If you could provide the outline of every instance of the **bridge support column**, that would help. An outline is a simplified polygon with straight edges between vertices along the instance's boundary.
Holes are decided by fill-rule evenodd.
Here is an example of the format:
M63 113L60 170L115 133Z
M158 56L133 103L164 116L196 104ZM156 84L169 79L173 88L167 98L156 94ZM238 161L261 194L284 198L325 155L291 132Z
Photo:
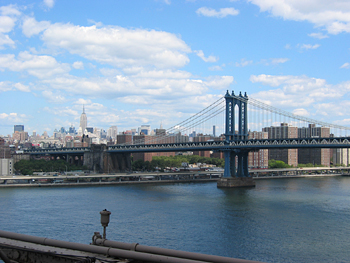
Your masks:
M239 149L230 149L230 142L244 140L248 139L248 125L247 113L248 111L247 106L248 98L246 94L243 97L241 93L236 97L232 91L232 96L227 92L225 96L226 104L226 122L225 124L226 128L225 133L227 148L224 152L225 160L225 166L223 178L218 181L217 187L254 187L255 183L249 175L248 166L248 160L249 150ZM236 120L235 108L238 108L238 119ZM235 123L238 123L238 131L235 130Z

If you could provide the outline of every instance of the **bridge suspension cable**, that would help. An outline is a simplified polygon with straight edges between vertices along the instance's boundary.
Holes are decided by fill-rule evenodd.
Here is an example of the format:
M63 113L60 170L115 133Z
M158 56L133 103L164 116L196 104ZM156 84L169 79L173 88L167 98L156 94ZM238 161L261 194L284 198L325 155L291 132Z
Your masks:
M224 97L221 97L199 112L179 123L167 129L160 135L144 139L137 140L126 144L151 144L164 143L185 142L189 140L188 136L193 132L200 133L204 135L208 135L208 127L200 127L211 120L221 115L220 126L221 130L220 135L225 131L225 111L226 103ZM301 128L306 127L310 124L318 125L323 127L327 127L331 129L337 129L341 133L350 131L350 127L329 123L294 114L278 108L274 107L256 99L249 97L248 102L248 112L249 130L262 131L263 127L279 126L278 122L283 123ZM236 96L235 98L239 100L245 101L247 98Z
M261 109L269 111L269 112L278 114L282 116L288 117L293 119L302 121L327 127L345 130L349 130L350 132L350 127L343 126L325 122L309 118L291 113L264 103L260 101L253 98L249 98L248 103L249 104L257 107Z

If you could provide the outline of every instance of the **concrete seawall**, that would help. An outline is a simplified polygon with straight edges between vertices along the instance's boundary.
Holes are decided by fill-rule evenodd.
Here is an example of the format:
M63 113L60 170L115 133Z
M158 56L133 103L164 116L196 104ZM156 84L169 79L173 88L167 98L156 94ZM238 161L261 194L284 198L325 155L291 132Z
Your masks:
M86 178L82 176L78 178L68 177L70 179L74 179L78 181L73 182L45 183L47 182L39 183L41 182L29 183L14 183L0 184L0 188L4 188L27 187L69 187L92 186L104 186L117 185L140 184L158 184L177 183L181 183L214 182L218 181L221 177L211 178L206 178L174 179L161 179L163 180L155 179L148 180L146 179L133 181L129 180L102 181L94 182L82 182L78 179L84 180ZM267 176L253 177L254 180L279 179L304 178L327 177L342 176L344 174L316 174L312 175L306 174L308 175L296 175L274 176ZM110 178L116 176L108 176L99 175L98 178ZM8 178L9 181L14 178ZM59 179L61 177L56 177ZM43 179L42 177L39 179Z
M217 178L214 178L210 179L193 179L171 180L159 180L137 181L123 181L101 182L89 182L67 183L36 183L28 184L30 183L24 184L0 184L0 188L17 187L69 187L92 186L101 186L116 185L139 184L158 184L163 183L161 184L172 183L186 183L209 182L215 182L219 179Z

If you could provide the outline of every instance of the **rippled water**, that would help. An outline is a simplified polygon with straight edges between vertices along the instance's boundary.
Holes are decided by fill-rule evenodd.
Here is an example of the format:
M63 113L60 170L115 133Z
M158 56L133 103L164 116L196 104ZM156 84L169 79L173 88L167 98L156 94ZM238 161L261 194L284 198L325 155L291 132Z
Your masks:
M136 242L146 245L268 262L350 262L350 177L324 177L324 178L256 180L256 189L217 189L216 183L154 184L107 186L94 187L24 188L0 189L0 229L14 232L88 244L95 230L102 232L99 212L104 209L111 211L111 221L107 229L107 239L127 242Z

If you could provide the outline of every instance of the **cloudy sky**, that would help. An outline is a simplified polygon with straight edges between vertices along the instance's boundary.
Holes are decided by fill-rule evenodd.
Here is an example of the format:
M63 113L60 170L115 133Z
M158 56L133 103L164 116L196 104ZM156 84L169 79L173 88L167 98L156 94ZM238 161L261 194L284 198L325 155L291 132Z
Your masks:
M142 124L150 124L152 128L158 128L162 122L164 128L170 127L202 109L230 90L247 92L249 96L279 108L315 119L342 125L350 126L350 21L350 1L346 0L185 0L103 0L99 1L75 0L20 0L14 1L0 0L0 135L12 134L14 124L23 124L30 135L34 131L41 135L45 130L50 134L61 127L79 126L79 119L84 104L89 126L106 129L116 124L119 131L138 127Z

